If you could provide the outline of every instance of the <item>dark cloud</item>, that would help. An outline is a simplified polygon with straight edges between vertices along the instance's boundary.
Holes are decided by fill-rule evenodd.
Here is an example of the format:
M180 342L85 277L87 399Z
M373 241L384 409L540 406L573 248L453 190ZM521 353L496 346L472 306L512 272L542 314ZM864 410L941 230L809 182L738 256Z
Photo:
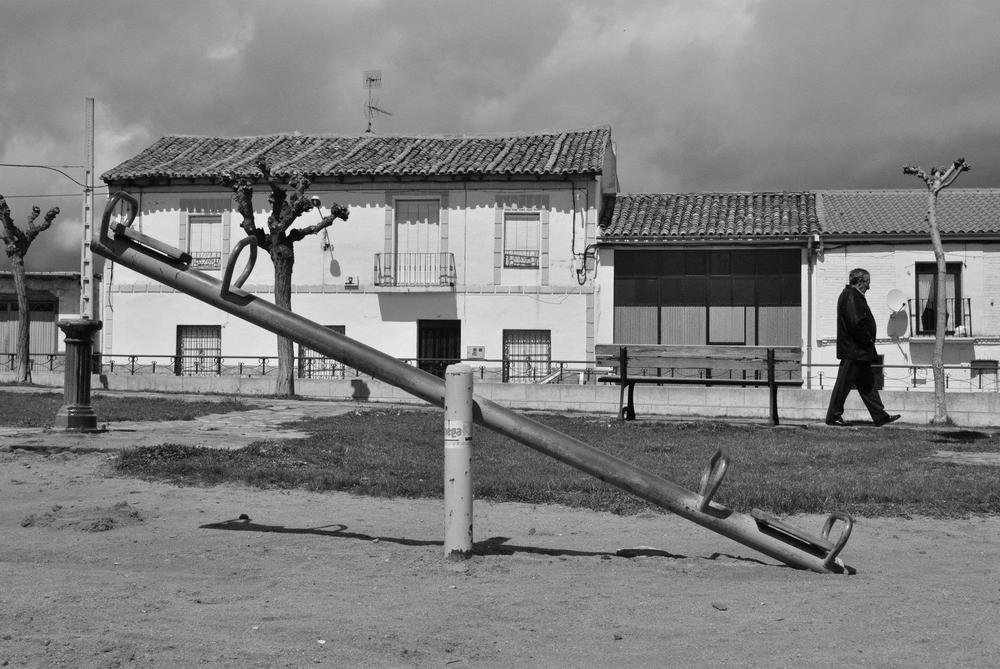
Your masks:
M261 0L69 3L53 0L5 4L0 30L0 162L79 164L82 159L83 100L97 98L97 172L107 170L164 134L260 134L281 131L360 133L365 127L363 71L381 68L384 86L376 92L379 105L393 114L375 119L381 133L486 133L582 127L609 122L613 128L625 191L670 192L770 189L917 187L900 169L905 162L928 166L965 156L974 167L956 186L998 186L998 146L993 118L1000 102L1000 84L995 75L1000 48L993 34L1000 7L990 0L945 3L916 0L766 0L686 2L609 0L474 2L463 0L396 2L374 0L265 2ZM79 198L10 199L17 208L62 206L59 230L46 233L46 257L64 255L62 269L76 268L72 235L80 220ZM0 194L78 193L75 183L40 170L0 168Z

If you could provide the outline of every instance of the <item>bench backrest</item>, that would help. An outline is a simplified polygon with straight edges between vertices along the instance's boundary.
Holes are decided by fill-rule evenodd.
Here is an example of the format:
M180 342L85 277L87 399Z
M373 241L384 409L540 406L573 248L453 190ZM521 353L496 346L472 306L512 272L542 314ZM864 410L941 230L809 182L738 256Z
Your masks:
M620 348L626 348L628 376L656 375L663 370L706 370L763 371L767 369L767 349L774 349L776 378L798 377L801 372L802 351L800 347L780 346L699 345L641 345L599 344L595 348L597 366L620 367Z

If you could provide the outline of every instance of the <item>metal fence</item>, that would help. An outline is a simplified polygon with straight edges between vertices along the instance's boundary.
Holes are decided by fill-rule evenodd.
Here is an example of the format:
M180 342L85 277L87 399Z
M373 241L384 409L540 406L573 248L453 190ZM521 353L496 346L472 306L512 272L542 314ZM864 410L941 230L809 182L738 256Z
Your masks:
M190 360L179 360L177 356L94 354L94 373L126 375L177 375L177 369L189 370L184 375L233 376L273 376L278 368L276 356L179 356ZM610 368L596 367L585 361L561 360L545 360L545 374L534 374L527 378L510 375L510 362L499 359L463 359L464 363L470 365L477 380L491 382L555 384L594 384L599 377L608 373ZM997 360L976 360L969 366L945 365L945 385L948 390L1000 392L1000 383ZM933 372L930 365L885 365L880 368L884 388L891 390L931 390L933 386ZM294 362L297 377L323 379L352 378L362 376L357 370L322 356L297 356ZM802 368L803 387L826 390L832 388L837 374L838 364L815 364ZM32 372L64 372L64 357L62 353L30 355L30 364ZM16 353L0 353L0 371L14 372L17 362ZM663 374L704 378L705 368L663 370ZM725 374L724 370L712 368L712 377L719 378ZM739 378L743 370L729 370L730 378ZM405 363L418 367L418 358L404 359ZM426 359L422 362L439 362Z

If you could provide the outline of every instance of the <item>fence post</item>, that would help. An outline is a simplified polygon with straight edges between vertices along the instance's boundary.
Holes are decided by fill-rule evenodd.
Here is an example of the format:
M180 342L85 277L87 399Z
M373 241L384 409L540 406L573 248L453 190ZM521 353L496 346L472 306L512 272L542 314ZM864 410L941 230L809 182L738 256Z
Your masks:
M445 527L444 551L447 559L455 561L471 556L473 531L471 467L473 404L472 395L472 371L469 365L460 363L447 366L445 374L444 475Z

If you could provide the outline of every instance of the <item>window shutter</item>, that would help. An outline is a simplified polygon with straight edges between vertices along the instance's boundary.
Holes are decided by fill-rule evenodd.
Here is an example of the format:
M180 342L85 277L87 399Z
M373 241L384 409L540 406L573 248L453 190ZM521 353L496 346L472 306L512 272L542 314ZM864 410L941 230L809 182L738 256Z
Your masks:
M394 217L393 199L390 192L386 191L384 196L385 200L385 226L384 253L389 254L393 253L393 239Z
M494 284L499 285L501 282L501 270L503 259L503 236L504 208L501 196L497 196L495 211L494 242Z
M549 285L549 211L546 201L546 206L542 209L540 214L541 222L539 259L540 277L540 284L544 286Z
M180 221L178 235L178 246L179 250L186 252L188 251L188 239L189 215L187 211L180 211Z
M222 244L221 248L223 265L225 264L231 250L231 211L227 210L222 213Z
M443 192L440 196L439 230L440 240L440 244L439 251L443 253L448 252L449 246L448 203L448 194Z

